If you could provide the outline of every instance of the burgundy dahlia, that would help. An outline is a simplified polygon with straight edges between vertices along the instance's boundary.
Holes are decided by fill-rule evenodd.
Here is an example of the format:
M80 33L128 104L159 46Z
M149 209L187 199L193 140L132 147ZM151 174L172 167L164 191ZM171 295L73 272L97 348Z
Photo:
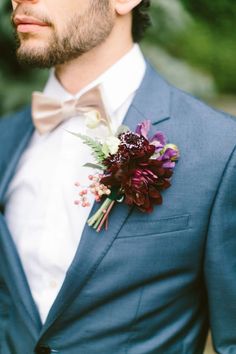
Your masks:
M110 155L102 162L106 166L106 170L100 182L108 187L118 190L118 194L124 195L124 200L127 205L136 205L141 211L148 212L152 211L154 205L162 203L162 198L159 192L171 186L169 180L173 172L171 168L166 168L162 165L166 162L151 158L155 152L155 146L148 141L145 137L136 133L128 132L120 135L119 138L122 141L116 154Z

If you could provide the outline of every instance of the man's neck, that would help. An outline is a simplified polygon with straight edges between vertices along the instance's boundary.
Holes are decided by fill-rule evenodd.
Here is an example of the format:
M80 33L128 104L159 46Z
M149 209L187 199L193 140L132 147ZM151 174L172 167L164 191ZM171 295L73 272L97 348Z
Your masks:
M110 67L114 64L131 49L134 44L131 37L124 39L124 35L122 39L122 33L118 33L110 37L103 43L90 51L71 61L59 66L57 66L55 71L57 78L68 93L75 94L87 85L98 77Z

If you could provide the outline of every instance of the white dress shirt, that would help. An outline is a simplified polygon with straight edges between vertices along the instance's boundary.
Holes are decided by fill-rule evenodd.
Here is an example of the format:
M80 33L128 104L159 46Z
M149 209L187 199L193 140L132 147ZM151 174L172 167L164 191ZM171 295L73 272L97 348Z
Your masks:
M7 192L6 219L18 251L35 302L38 308L43 323L61 287L68 269L77 250L82 232L91 209L91 207L84 208L74 204L78 191L74 184L78 181L85 186L89 184L88 176L92 171L82 166L91 160L90 149L80 141L80 139L69 134L66 130L88 134L92 133L86 127L84 119L80 116L71 118L60 125L50 133L40 135L35 130L27 148L20 159L15 175L11 182ZM99 84L105 107L111 119L114 131L121 124L135 93L143 78L145 70L145 61L138 45L136 43L131 50L103 74L74 96L78 98L84 93ZM52 71L44 92L48 96L66 101L74 97L63 89ZM92 207L93 199L90 195L90 202Z

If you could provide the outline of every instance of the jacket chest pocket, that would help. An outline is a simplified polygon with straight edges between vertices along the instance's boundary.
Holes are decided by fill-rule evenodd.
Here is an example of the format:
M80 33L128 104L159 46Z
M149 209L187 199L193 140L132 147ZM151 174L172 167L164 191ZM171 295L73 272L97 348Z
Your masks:
M188 229L190 226L190 214L185 214L183 215L179 215L162 218L154 220L142 220L142 218L129 220L125 223L119 233L117 238L139 237L144 236L142 237L149 236L158 236L167 233L172 233Z

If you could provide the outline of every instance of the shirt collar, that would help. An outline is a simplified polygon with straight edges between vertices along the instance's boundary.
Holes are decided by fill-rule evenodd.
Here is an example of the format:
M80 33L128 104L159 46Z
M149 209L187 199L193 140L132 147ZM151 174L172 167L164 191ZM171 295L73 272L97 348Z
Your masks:
M74 98L78 98L83 94L96 86L100 87L101 92L104 104L109 115L112 116L115 112L137 89L140 85L144 75L146 67L145 59L138 44L134 44L131 50L107 70L101 75L81 90L74 96L67 92L56 78L54 68L50 74L49 79L43 92L48 96L65 101Z

